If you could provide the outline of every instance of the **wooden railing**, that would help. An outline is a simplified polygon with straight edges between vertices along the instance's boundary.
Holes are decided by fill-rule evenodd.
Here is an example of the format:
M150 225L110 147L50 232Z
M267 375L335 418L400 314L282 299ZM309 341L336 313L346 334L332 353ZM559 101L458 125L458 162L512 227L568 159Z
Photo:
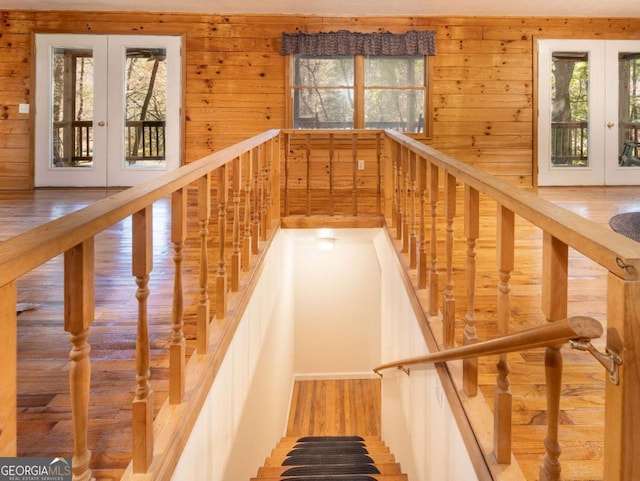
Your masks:
M638 463L640 435L633 422L640 414L637 401L640 395L640 365L635 347L640 341L637 326L640 321L640 245L600 225L558 207L527 191L501 182L489 175L398 133L386 130L385 179L385 212L408 259L408 267L415 270L416 288L428 292L425 311L442 319L442 346L447 349L454 348L456 312L453 263L454 238L466 239L466 312L462 344L478 343L476 328L476 247L480 234L480 194L496 202L497 235L488 240L496 243L496 269L498 280L495 318L499 337L509 334L511 317L511 279L515 266L516 215L541 229L543 238L542 257L541 310L548 323L566 319L568 311L569 249L574 249L608 271L606 332L607 352L595 354L615 371L619 360L622 364L617 381L606 384L604 476L605 481L632 479L640 475ZM562 370L562 357L559 346L546 347L545 358L548 430L545 442L546 453L539 479L558 480L560 471L558 428ZM501 354L498 361L494 398L494 453L499 463L509 463L511 455L511 411L510 368L505 354ZM463 387L468 396L477 392L477 360L468 358L463 365ZM464 191L462 215L456 211L458 195ZM459 215L464 230L456 236L454 226ZM440 244L444 247L444 259L438 258ZM439 286L439 277L444 277L444 286Z
M0 456L17 456L16 376L16 311L17 283L22 277L60 254L64 254L64 328L71 336L69 377L74 437L73 480L88 480L92 478L90 466L91 452L87 440L89 415L91 366L88 340L94 316L94 250L96 236L124 218L132 219L132 272L138 289L132 288L130 298L136 297L138 308L136 351L136 368L132 426L132 464L134 473L146 473L155 462L155 472L170 472L177 461L177 456L154 456L153 395L150 386L150 348L148 318L149 283L154 261L152 230L152 204L162 198L171 197L171 238L174 266L169 373L169 404L178 405L184 401L186 376L183 285L186 274L183 270L187 212L187 196L193 185L196 190L200 245L194 284L199 285L200 295L197 301L197 354L200 364L210 357L212 349L210 331L212 317L224 322L227 315L227 297L240 289L239 277L250 269L252 258L259 254L273 229L272 220L279 220L279 131L268 131L146 183L129 189L0 243L0 321L3 331L1 351L4 364L1 374L2 395L0 409ZM206 386L201 386L202 399L191 397L192 412L207 394ZM216 239L216 263L209 263L210 243ZM226 345L215 345L216 356L223 356L230 340L225 339ZM209 284L215 284L214 295L210 298ZM211 205L218 207L212 217ZM210 223L216 236L210 235Z
M53 149L54 163L56 167L80 166L93 161L93 144L94 140L92 120L67 122L59 121L53 123L53 136L54 142ZM126 121L124 134L126 159L129 163L135 163L139 161L160 161L165 159L165 121Z
M170 477L172 456L151 456L153 448L153 400L149 386L149 342L146 318L149 280L153 264L151 244L151 205L160 198L171 196L171 239L175 266L169 384L170 404L184 403L185 363L183 325L183 251L186 235L186 200L189 189L197 189L197 214L200 254L197 263L197 352L200 357L210 355L210 320L227 316L227 295L239 289L239 273L250 270L252 256L259 254L273 224L306 225L298 220L317 218L316 226L349 217L351 225L382 225L384 218L408 259L408 268L415 272L416 289L427 293L426 312L443 320L442 346L454 348L456 309L453 263L455 237L466 239L466 310L463 344L478 342L475 326L476 266L475 251L480 231L479 198L485 196L497 203L496 270L498 275L496 321L500 336L510 333L510 279L515 267L516 215L539 227L543 234L542 310L548 323L567 319L568 248L575 249L608 271L607 348L620 354L623 363L618 384L607 383L605 425L605 480L634 479L639 475L636 460L640 455L640 430L634 428L640 395L640 365L634 345L640 340L636 327L640 321L640 250L638 244L594 223L555 206L522 189L507 184L394 131L269 131L181 168L155 180L130 189L0 244L0 320L3 330L2 362L9 367L2 370L2 396L0 406L0 456L16 456L16 358L16 285L21 277L61 253L65 259L65 328L72 336L70 378L75 445L74 480L90 479L90 448L87 443L90 365L87 341L93 319L94 239L101 231L129 216L133 225L132 259L136 288L131 291L139 306L133 428L133 471L147 473L153 463L163 463L161 480ZM562 360L558 346L546 347L549 431L542 479L558 479L558 448L557 427ZM495 450L499 462L509 462L511 422L510 368L503 354L497 364ZM474 359L464 361L464 390L471 395L478 388ZM463 233L456 234L458 195L464 190ZM217 262L209 263L210 241L216 239ZM216 285L211 300L209 283ZM438 256L443 245L444 260ZM212 240L210 226L217 234Z

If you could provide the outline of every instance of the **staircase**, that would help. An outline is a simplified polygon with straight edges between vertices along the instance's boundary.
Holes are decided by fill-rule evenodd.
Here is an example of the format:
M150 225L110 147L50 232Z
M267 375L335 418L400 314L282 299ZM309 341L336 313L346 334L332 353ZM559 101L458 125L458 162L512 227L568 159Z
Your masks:
M258 469L258 476L250 481L272 481L276 480L291 481L407 481L407 475L401 473L400 466L382 440L378 437L342 436L308 436L304 437L284 437L267 459L264 466Z

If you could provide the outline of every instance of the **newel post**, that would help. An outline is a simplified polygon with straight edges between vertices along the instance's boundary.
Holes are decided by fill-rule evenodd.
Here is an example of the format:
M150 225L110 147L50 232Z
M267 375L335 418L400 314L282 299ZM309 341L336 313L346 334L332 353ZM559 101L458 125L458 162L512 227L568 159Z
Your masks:
M604 481L631 480L640 479L640 409L640 358L638 354L640 343L640 280L627 281L609 272L608 280L607 331L607 347L619 354L622 358L619 374L619 381L617 385L607 380L605 395L605 456Z
M3 368L0 372L0 411L0 457L16 457L17 449L16 443L17 435L17 323L16 315L17 285L15 281L0 287L0 329L2 329L2 343L0 349L0 358Z
M547 403L547 435L545 439L545 448L546 452L543 463L540 467L540 481L559 481L561 470L559 459L561 452L558 434L563 362L560 346L550 346L545 349L545 372ZM551 322L567 318L568 266L568 246L564 243L545 232L543 236L542 293L542 309L547 321Z
M88 448L88 428L91 367L89 355L90 347L87 341L89 334L89 328L94 318L94 239L91 238L65 252L64 257L64 319L65 329L69 334L73 346L71 350L69 376L74 437L74 452L72 461L73 481L87 481L93 478L90 468L91 452Z

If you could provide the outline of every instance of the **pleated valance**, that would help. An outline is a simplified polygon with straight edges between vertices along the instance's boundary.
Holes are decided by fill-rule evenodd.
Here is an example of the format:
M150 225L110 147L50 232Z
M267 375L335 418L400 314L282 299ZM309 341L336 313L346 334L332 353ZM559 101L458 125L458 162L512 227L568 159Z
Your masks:
M435 55L435 31L420 31L414 30L399 34L386 32L364 33L351 32L342 30L337 32L301 33L282 33L282 43L280 51L280 55L297 54L320 56L363 55L382 56Z

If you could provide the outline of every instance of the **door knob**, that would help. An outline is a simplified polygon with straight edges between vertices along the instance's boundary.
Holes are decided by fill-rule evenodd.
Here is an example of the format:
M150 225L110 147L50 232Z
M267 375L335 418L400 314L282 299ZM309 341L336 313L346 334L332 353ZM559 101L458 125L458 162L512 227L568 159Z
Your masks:
M610 130L613 126L614 127L615 124L612 122L608 122L607 125L607 126Z
M105 122L104 121L100 121L96 124L101 127L105 126Z

